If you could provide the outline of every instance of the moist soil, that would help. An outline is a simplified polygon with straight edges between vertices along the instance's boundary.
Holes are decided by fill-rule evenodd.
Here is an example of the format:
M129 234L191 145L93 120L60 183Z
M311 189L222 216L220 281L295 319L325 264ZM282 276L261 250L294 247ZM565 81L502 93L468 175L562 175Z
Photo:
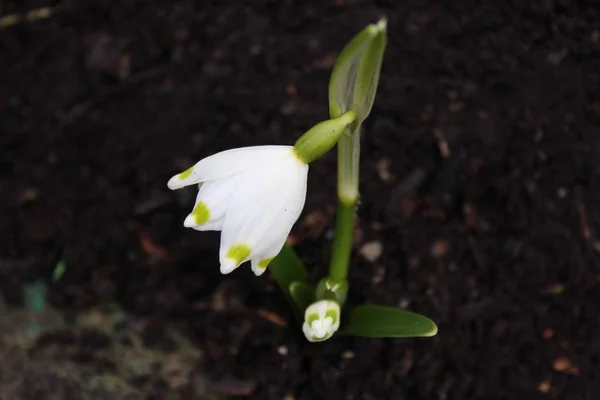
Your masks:
M289 1L32 1L2 1L1 14L20 13L42 6L55 7L49 18L0 29L0 287L5 303L0 334L3 358L0 396L9 399L172 399L235 397L254 399L599 399L600 389L600 4L596 1L545 0L541 1ZM268 144L291 144L303 132L327 116L327 84L333 62L344 43L362 27L384 15L388 17L389 39L377 98L362 137L361 197L350 280L350 305L364 302L398 306L430 316L439 326L437 337L424 339L335 338L319 345L308 343L268 273L257 279L246 266L225 277L218 273L218 233L200 233L181 226L196 197L193 189L171 192L165 187L169 177L208 155L233 147ZM290 240L317 281L329 261L335 206L335 153L311 165L306 206ZM15 340L16 319L32 322L31 312L38 316L28 340ZM123 366L140 347L152 352L141 367ZM48 292L41 308L29 305L32 285ZM39 321L51 311L52 328ZM115 329L114 306L122 310ZM113 312L96 311L112 303ZM81 323L91 313L94 323Z

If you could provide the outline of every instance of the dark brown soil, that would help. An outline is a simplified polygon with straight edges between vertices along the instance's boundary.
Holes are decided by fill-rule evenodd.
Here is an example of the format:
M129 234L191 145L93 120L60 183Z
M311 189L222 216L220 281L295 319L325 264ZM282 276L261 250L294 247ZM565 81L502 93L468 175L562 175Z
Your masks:
M64 314L78 313L109 302L118 302L129 314L145 321L145 337L151 342L167 326L178 326L203 353L203 365L212 393L258 399L600 399L600 5L599 1L434 0L220 1L31 1L0 2L2 14L48 5L57 7L51 19L0 29L0 289L8 304L22 304L24 284L40 278L48 283L50 303ZM327 116L327 84L332 63L346 39L384 14L389 19L389 42L376 104L364 132L360 218L351 282L351 301L398 305L430 316L440 326L436 338L415 340L338 339L311 345L303 337L269 275L256 279L246 267L222 277L217 266L218 235L184 229L181 224L193 201L194 191L169 192L166 179L203 157L224 149L249 145L292 143L302 132ZM335 200L335 155L331 155L311 166L307 206L294 232L295 246L317 278L328 261ZM65 328L40 340L35 349L59 346L75 334ZM383 252L376 261L366 261L359 250L367 242L380 242ZM69 359L83 367L118 369L94 356ZM52 271L62 257L67 268L59 282L51 283ZM155 385L147 398L167 399L168 386ZM97 340L78 342L94 353ZM57 377L40 373L30 384ZM182 390L177 398L202 398Z

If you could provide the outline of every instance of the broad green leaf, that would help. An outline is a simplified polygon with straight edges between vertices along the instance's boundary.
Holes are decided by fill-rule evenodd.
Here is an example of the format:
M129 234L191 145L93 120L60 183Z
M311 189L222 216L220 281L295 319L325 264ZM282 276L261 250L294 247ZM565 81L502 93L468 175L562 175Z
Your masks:
M396 338L419 337L430 337L437 334L438 329L435 323L425 316L396 308L376 305L360 305L353 309L350 314L348 324L343 331L344 334L363 337L385 337Z
M292 248L286 244L285 244L280 252L269 264L268 268L280 288L283 292L285 297L294 309L297 316L302 320L304 311L304 309L300 310L290 292L291 285L296 282L308 284L308 275L303 263Z
M329 100L330 116L335 119L351 109L358 113L357 126L368 116L372 107L379 79L379 75L386 43L386 21L383 19L376 24L370 24L348 42L340 54L334 65L329 85Z
M299 310L305 310L309 305L315 301L315 289L309 285L305 283L301 282L294 282L290 285L289 290L290 294Z

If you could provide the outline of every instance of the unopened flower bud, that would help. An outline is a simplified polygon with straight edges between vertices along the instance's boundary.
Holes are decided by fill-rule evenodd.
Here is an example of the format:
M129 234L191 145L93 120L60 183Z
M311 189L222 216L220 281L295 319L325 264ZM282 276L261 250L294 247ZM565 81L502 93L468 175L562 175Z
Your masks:
M339 304L337 302L330 300L320 300L310 305L305 312L305 318L303 326L303 331L307 339L311 342L318 342L327 340L337 331L340 325L340 315L341 313Z

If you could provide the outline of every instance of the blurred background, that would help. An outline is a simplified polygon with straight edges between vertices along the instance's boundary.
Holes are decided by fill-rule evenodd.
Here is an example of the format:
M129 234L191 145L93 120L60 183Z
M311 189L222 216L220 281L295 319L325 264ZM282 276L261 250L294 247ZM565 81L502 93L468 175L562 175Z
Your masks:
M600 24L600 2L559 0L455 0L191 1L2 0L0 8L0 398L5 399L415 399L600 399ZM403 307L430 316L440 327L436 338L413 340L338 338L319 344L308 344L268 273L257 279L246 266L225 277L218 274L218 233L198 233L181 226L195 198L194 191L169 192L166 180L207 155L233 147L268 144L292 144L299 135L328 116L327 83L336 55L354 34L383 15L388 18L388 42L378 94L362 138L361 200L350 280L350 302L371 302ZM290 240L317 279L329 261L335 202L335 153L312 165L306 206Z

